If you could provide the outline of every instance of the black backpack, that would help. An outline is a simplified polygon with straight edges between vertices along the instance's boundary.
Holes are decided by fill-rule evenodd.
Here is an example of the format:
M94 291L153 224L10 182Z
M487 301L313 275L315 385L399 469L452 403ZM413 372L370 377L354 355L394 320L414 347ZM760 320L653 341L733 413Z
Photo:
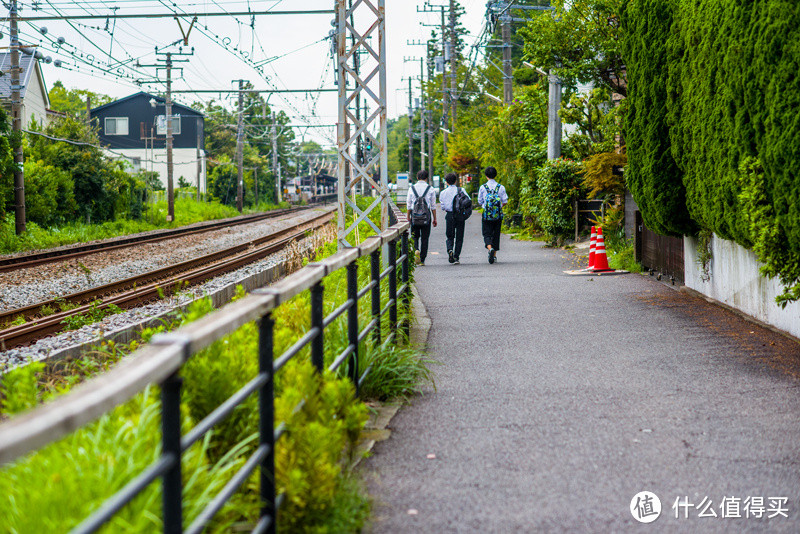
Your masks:
M413 226L425 226L431 224L431 212L429 207L425 198L431 187L428 184L422 196L418 195L416 188L412 185L412 190L416 198L412 207L410 221Z
M453 200L452 207L453 216L456 222L462 222L467 220L471 216L473 209L472 199L468 196L462 188L459 188L458 191Z

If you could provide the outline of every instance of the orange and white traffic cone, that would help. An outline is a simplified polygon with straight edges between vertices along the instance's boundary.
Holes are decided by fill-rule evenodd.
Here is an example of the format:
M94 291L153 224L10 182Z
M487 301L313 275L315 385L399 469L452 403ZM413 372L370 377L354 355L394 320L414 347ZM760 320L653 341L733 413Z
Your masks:
M591 229L588 267L583 270L591 270L594 268L596 249L596 235L597 237L595 226L592 226Z
M598 227L597 230L596 243L594 261L592 272L599 272L614 271L614 269L609 268L607 257L605 250L604 238L602 232L602 227Z

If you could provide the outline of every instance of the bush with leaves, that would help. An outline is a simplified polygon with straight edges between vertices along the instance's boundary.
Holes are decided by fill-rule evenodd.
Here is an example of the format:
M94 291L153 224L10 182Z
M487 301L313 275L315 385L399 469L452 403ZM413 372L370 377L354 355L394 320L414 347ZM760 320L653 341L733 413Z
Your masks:
M533 200L533 211L539 224L545 232L552 244L560 244L566 238L574 233L574 221L573 200L582 193L581 176L582 167L581 163L562 158L550 160L539 170L536 181L536 190Z

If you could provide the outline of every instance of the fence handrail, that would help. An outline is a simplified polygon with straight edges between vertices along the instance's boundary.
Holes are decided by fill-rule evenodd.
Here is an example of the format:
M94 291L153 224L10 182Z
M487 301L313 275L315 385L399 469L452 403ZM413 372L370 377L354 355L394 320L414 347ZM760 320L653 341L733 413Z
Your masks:
M243 325L259 319L282 303L313 286L329 274L373 252L383 245L394 241L410 227L408 221L400 221L378 236L367 238L361 245L344 250L319 262L309 264L271 287L260 289L173 332L154 336L150 344L135 351L111 370L80 385L70 392L45 405L0 424L0 465L9 463L27 453L45 446L84 426L131 399L150 385L161 383L179 369L191 355L236 330Z

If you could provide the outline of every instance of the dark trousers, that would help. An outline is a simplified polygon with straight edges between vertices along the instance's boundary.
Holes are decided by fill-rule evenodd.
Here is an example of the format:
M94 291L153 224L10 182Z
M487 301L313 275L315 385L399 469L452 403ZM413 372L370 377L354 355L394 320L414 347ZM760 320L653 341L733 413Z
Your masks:
M482 220L482 233L484 240L485 246L491 245L494 250L499 250L502 220Z
M420 252L420 260L424 263L427 253L431 228L431 223L423 226L412 226L412 235L414 242L414 248Z
M453 251L454 259L459 259L463 243L465 225L465 221L458 222L455 220L452 212L446 212L445 216L446 230L446 251Z

